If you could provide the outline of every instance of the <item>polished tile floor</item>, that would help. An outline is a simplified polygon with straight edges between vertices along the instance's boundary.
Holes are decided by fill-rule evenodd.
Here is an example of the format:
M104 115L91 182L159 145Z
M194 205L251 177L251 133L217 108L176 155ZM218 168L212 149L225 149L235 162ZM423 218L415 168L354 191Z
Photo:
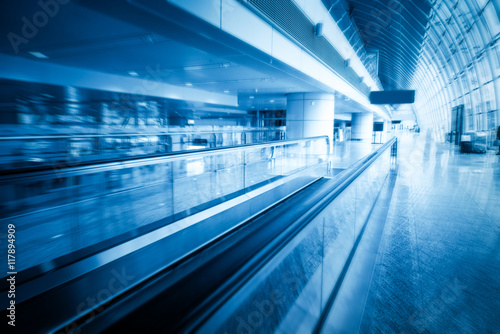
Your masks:
M449 144L435 143L429 136L408 134L399 138L399 167L383 235L381 240L359 333L500 333L500 161L493 151L483 154L460 154L457 147Z

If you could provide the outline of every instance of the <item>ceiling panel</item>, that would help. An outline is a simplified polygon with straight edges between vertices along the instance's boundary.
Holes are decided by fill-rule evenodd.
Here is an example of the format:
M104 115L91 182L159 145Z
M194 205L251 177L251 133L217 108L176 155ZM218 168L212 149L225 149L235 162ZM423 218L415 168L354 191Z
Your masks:
M363 38L367 49L379 51L379 78L385 90L399 90L410 89L424 39L431 7L427 1L394 0L349 0L350 11Z

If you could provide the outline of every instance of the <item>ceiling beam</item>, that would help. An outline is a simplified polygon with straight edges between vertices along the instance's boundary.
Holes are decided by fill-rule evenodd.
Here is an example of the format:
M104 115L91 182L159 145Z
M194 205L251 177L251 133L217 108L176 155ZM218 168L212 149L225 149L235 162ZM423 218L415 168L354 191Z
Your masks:
M153 72L147 79L123 76L54 64L44 61L37 61L0 54L0 78L5 79L44 84L49 84L63 86L70 86L89 89L146 96L157 97L175 100L181 100L236 107L238 106L238 100L236 95L223 94L210 92L194 88L171 85L155 80Z

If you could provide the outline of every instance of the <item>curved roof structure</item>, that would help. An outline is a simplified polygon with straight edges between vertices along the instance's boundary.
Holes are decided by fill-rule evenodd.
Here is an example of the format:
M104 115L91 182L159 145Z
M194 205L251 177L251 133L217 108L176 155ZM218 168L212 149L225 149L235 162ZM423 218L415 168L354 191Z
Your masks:
M149 95L182 100L186 95L174 92L200 89L216 95L217 99L204 99L205 103L253 109L285 110L286 94L318 91L339 93L385 118L401 119L402 111L408 111L410 117L415 116L420 127L433 129L438 140L443 140L451 128L453 110L463 110L465 131L489 131L493 139L494 130L500 123L500 55L498 41L500 34L500 2L496 0L237 0L102 1L86 0L68 2L59 8L64 15L56 15L29 36L26 23L21 18L33 18L42 9L36 0L21 2L5 2L0 13L4 38L0 46L3 67L0 73L1 79L49 83L45 77L35 78L43 67L52 74L56 64L60 70L51 84L83 86L76 75L68 75L67 67L83 70L89 76L99 75L99 80L88 80L84 89L102 89L104 80L99 73L122 76L127 79L115 80L108 75L106 89L130 93L130 87L116 87L118 83L147 79L170 85ZM416 102L408 106L393 105L393 113L389 108L370 105L370 92L381 90L416 90ZM267 102L257 106L252 98L257 93L266 95ZM324 24L321 34L314 33L318 23ZM10 101L12 97L5 91L0 96ZM201 94L188 94L190 99Z
M446 133L450 131L451 115L453 108L463 108L465 115L464 130L493 131L500 121L498 102L500 94L500 55L498 41L500 34L500 10L498 2L490 0L437 0L433 1L417 0L348 0L349 11L365 43L366 50L376 50L379 54L379 64L378 75L385 90L416 89L416 101L414 105L414 111L419 124L425 128L432 128L437 138L443 140Z
M493 1L470 0L466 1L454 1L446 0L436 2L433 6L423 48L415 77L414 86L417 90L416 113L422 125L434 128L439 137L449 131L449 116L452 109L463 105L465 116L465 130L493 130L500 121L498 106L500 95L500 52L497 42L500 36L499 9Z
M377 50L379 54L379 78L385 90L397 90L410 89L413 77L418 64L419 56L425 36L429 13L431 7L425 2L385 0L381 1L351 0L350 9L368 50Z

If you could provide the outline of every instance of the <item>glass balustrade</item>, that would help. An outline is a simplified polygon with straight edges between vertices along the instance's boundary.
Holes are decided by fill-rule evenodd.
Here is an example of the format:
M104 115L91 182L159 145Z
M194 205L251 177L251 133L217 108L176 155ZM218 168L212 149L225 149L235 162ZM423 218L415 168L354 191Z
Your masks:
M364 223L367 219L391 167L391 149L386 150L304 228L301 232L267 263L240 289L204 323L198 328L197 333L312 333L326 305Z
M276 129L274 130L257 130L214 132L152 133L134 134L113 134L101 135L93 134L55 135L7 136L0 136L0 170L10 170L19 168L40 167L48 166L56 169L81 165L86 163L104 160L130 158L140 156L148 156L211 148L216 148L283 140L286 138L284 130Z
M318 170L325 175L327 171L329 144L327 136L307 139L284 141L197 152L191 152L161 157L138 159L127 161L17 174L0 177L0 217L3 225L12 224L16 225L16 253L19 257L18 269L23 270L80 250L95 252L109 247L246 193L276 180L298 177L310 174L317 178Z

